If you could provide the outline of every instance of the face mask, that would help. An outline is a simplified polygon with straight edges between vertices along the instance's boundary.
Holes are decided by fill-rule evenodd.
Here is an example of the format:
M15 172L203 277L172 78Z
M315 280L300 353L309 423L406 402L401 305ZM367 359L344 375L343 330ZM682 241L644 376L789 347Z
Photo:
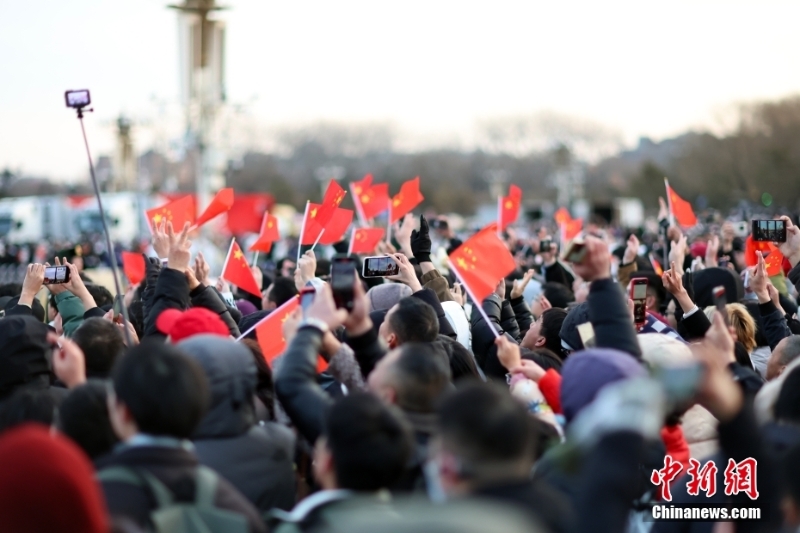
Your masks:
M444 503L447 499L447 497L442 486L441 479L439 473L439 464L434 458L426 462L423 468L424 476L426 480L426 486L429 499L434 503Z

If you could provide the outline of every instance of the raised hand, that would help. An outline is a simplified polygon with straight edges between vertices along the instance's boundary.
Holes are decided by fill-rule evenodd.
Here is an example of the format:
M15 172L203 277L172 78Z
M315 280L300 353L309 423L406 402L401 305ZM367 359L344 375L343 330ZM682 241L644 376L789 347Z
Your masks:
M348 314L346 310L342 309L337 309L333 296L332 291L329 284L325 284L321 289L316 291L315 297L312 303L308 308L306 312L306 317L322 321L332 330L337 328L345 323L348 318Z
M42 264L35 263L28 265L25 278L22 285L22 289L18 304L21 305L32 306L33 301L43 285L44 280L45 266Z
M393 258L399 267L399 274L389 277L389 279L399 281L407 285L415 292L422 290L422 286L417 278L414 267L406 256L397 252L396 254L389 254L389 256Z
M403 219L397 222L394 226L394 238L400 245L401 251L408 256L412 256L413 254L411 242L412 242L413 215L407 214Z
M170 245L170 240L167 231L167 221L165 218L160 224L153 221L152 245L159 259L164 259L168 257Z
M53 348L53 355L52 360L53 370L57 378L61 381L69 388L73 388L82 384L86 381L85 368L85 358L84 354L79 346L71 340L66 338L60 338L53 332L47 333L47 341Z
M741 388L733 379L728 369L728 365L735 361L734 348L734 340L720 312L715 312L712 321L712 325L701 342L691 344L690 348L695 357L703 366L705 371L699 390L698 399L700 404L707 408L715 417L724 422L733 418L739 411L743 403L743 397Z
M784 243L779 243L779 249L784 256L789 260L793 268L800 262L800 228L793 224L792 220L787 216L783 216L779 218L785 222L787 238Z
M177 270L183 273L189 268L191 259L191 242L188 238L190 224L186 222L181 232L176 234L174 230L171 222L168 222L166 227L169 244L168 253L168 268Z
M677 266L674 270L680 275L682 275L684 261L688 250L687 239L686 235L681 234L677 241L672 241L672 245L669 254L669 260Z
M510 368L509 372L513 374L522 374L527 378L538 383L546 372L540 365L533 361L525 359L521 359L518 366Z
M300 257L294 275L295 284L299 292L310 280L311 280L315 277L317 262L313 250L308 250Z
M766 270L766 265L762 253L756 250L756 254L758 262L750 281L750 289L757 295L760 304L766 303L770 300L768 288L767 288L769 280Z
M633 234L631 234L626 243L626 248L623 256L622 263L623 265L627 265L631 264L635 261L639 251L640 243L639 239Z
M705 257L705 264L707 268L716 267L718 266L718 255L720 247L720 241L719 236L715 235L708 241L707 245Z
M460 282L455 282L452 289L450 289L450 293L453 300L457 302L460 306L464 306L466 299Z
M411 247L413 255L420 263L425 262L429 262L432 248L429 225L424 215L420 215L420 225L419 230L412 231L411 236Z
M682 277L678 272L676 268L676 262L671 262L671 268L662 274L662 281L666 290L676 296L687 291L683 286Z
M209 281L210 267L203 256L202 252L198 252L197 256L195 257L194 268L194 273L195 277L201 284L205 285L209 285Z
M502 335L494 340L497 348L497 356L502 365L508 370L520 367L521 365L521 356L519 344L510 341L503 335Z
M585 250L585 255L580 263L573 263L573 269L576 274L587 282L597 281L595 280L610 278L610 253L606 244L599 239L592 236L587 236L584 242Z
M524 291L532 278L535 272L533 269L529 269L524 275L522 279L518 279L513 281L512 289L510 293L510 299L513 300L523 296Z

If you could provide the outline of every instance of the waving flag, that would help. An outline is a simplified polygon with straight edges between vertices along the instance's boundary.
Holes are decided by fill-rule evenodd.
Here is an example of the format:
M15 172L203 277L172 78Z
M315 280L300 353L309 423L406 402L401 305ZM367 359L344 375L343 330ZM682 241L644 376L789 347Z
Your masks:
M133 252L123 251L122 256L123 269L125 274L128 278L129 282L133 285L139 284L145 277L146 271L144 258L142 254Z
M190 194L167 203L157 208L154 208L146 211L147 220L152 229L153 224L159 224L165 220L171 222L175 231L181 231L187 221L190 225L195 222L196 214L196 206L194 197Z
M261 293L256 280L251 270L244 253L233 238L223 268L221 277L225 280L238 287L238 288L255 296L261 297Z
M265 213L263 219L260 233L256 241L250 246L249 251L255 251L269 253L274 242L280 239L278 224L278 219L269 213Z
M476 305L480 306L481 302L494 291L499 282L516 268L514 259L506 245L497 235L496 226L492 225L475 234L466 241L449 256L449 262L451 267L462 282Z
M346 192L335 180L331 180L329 183L321 205L313 204L309 212L309 217L321 227L325 227L334 215L336 210L344 199Z
M234 192L233 188L224 188L219 191L212 200L209 205L197 219L194 224L196 227L200 227L207 222L220 215L229 211L233 205L234 201Z
M331 245L343 240L346 233L352 222L353 215L353 211L349 209L337 208L325 227L324 233L322 232L323 226L319 225L316 220L312 219L310 213L319 208L317 204L309 203L308 218L304 225L304 230L302 234L301 245L313 245L319 238L319 243L326 245Z
M561 240L562 245L564 245L579 235L582 230L583 222L582 218L571 219L560 224Z
M665 183L670 213L672 214L679 225L686 228L692 227L697 224L697 219L689 202L681 198L670 186L667 179L665 177Z
M520 188L515 185L511 185L509 191L509 196L501 197L499 201L499 215L498 220L499 228L501 231L517 220L521 206L522 192Z
M370 220L388 209L390 200L389 195L389 187L388 183L374 184L368 189L361 193L358 197L354 197L355 202L359 205L365 219Z
M348 255L353 254L370 254L374 252L379 242L384 238L385 232L385 228L354 228L352 234L350 242L350 250Z
M391 205L391 215L390 223L393 224L403 218L406 214L410 212L425 199L420 190L420 176L407 181L402 185L399 193L392 198Z
M556 211L554 215L554 219L556 223L560 225L568 221L572 220L571 214L569 212L565 207L561 207Z

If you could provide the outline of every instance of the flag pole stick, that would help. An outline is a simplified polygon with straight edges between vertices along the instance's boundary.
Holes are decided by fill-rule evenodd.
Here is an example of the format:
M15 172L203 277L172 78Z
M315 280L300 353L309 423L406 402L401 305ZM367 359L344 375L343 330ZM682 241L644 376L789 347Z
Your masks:
M232 252L233 246L235 242L235 237L233 237L230 244L229 249L227 253L226 258L223 265L222 271L223 275L225 271L231 254ZM222 278L222 273L220 276L221 280Z
M363 228L367 226L366 218L363 212L363 206L361 205L361 201L357 194L355 194L353 184L352 182L347 185L354 200L353 201L360 224Z
M298 245L297 260L298 264L301 256L302 245L304 234L305 228L309 207L310 201L307 200L304 213L303 220L301 225L301 229L299 237Z
M388 214L388 220L387 227L386 240L387 244L391 244L392 232L392 203L391 197L389 201Z
M320 240L322 236L325 232L325 228L322 228L322 229L314 242L311 247L310 251L313 251Z
M667 177L664 177L665 189L668 206L668 221L669 225L674 225L675 221L674 221L672 201L670 193L670 189ZM668 233L669 227L663 230L664 240L664 253L663 253L664 269L669 265L669 253L670 245Z
M253 265L257 265L258 260L259 256L259 251L256 251L254 255L253 264Z
M353 244L355 239L356 229L354 226L351 231L351 235L350 242L349 242L347 255L349 256L352 255Z
M503 232L502 223L502 196L498 196L498 211L497 220L498 236L502 238L502 230Z
M456 276L461 282L462 286L473 301L473 308L477 306L477 309L492 331L495 337L496 338L500 338L500 334L497 332L485 311L482 307L482 302L477 299L467 283L465 283L464 279L458 269L453 264L449 257L447 261L450 269L454 272Z

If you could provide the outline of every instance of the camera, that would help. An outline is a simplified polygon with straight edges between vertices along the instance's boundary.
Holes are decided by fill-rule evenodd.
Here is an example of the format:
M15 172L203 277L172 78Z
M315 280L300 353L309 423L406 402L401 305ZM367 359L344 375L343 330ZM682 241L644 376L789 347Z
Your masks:
M82 90L69 90L65 92L65 96L66 106L75 109L80 109L87 106L91 103L90 90L84 89Z

